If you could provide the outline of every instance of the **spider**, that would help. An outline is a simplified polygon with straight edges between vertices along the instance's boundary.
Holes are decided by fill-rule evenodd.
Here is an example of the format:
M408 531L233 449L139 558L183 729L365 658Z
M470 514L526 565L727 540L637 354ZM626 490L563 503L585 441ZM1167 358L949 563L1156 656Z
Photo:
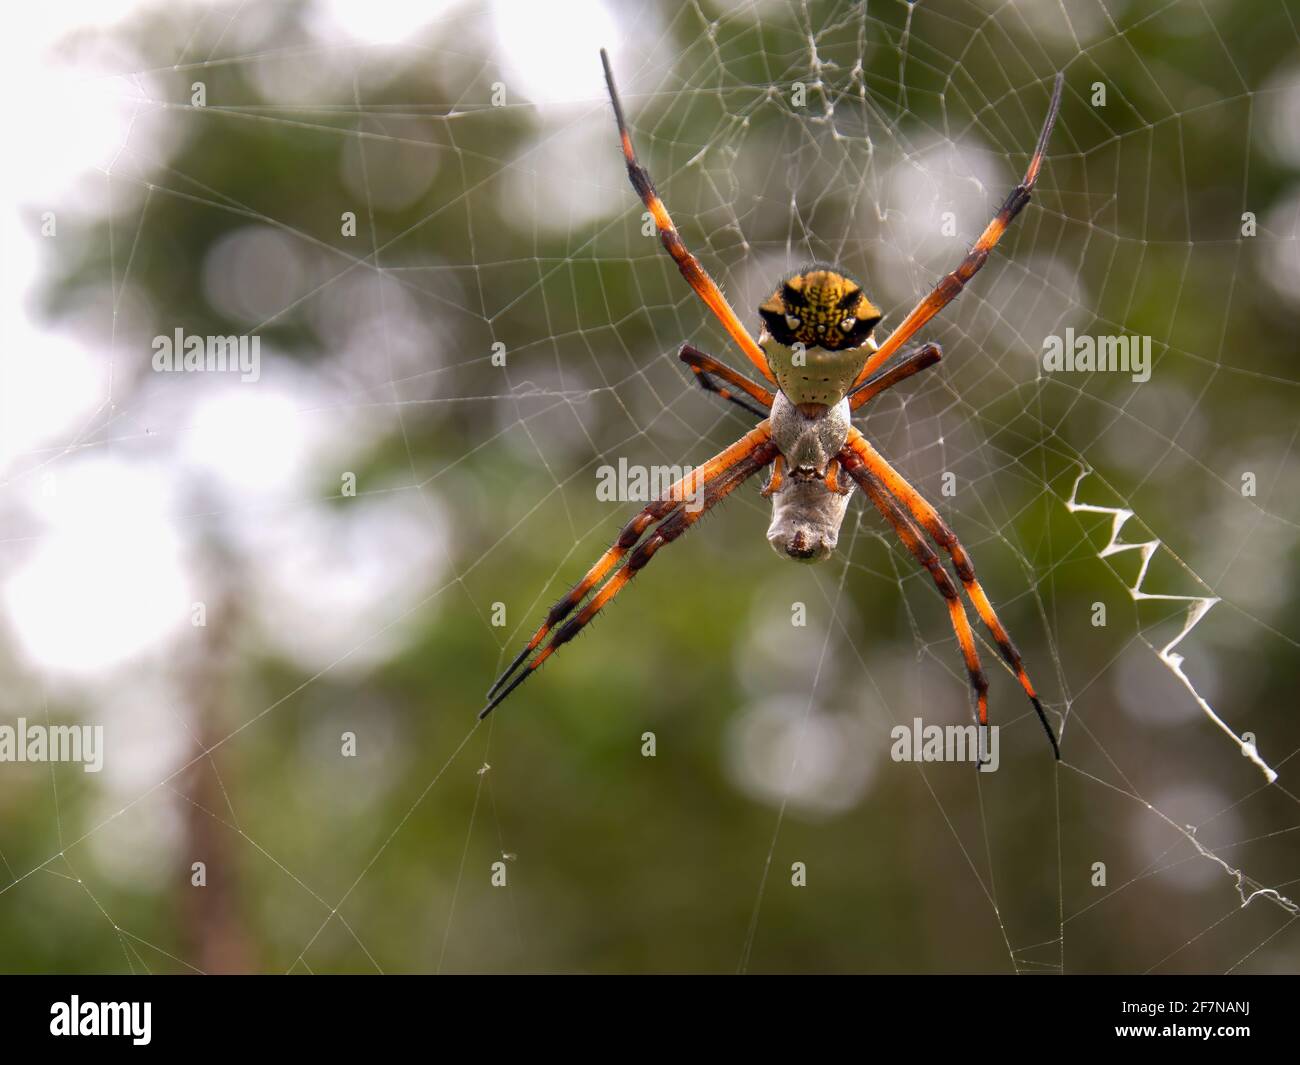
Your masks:
M961 543L932 505L881 455L851 421L852 414L881 393L941 360L940 347L928 342L886 371L883 364L964 289L1031 196L1061 102L1063 75L1057 74L1047 115L1026 173L958 267L939 281L880 345L871 336L883 316L855 279L836 267L814 264L784 278L757 310L762 327L756 342L697 258L688 250L633 147L608 55L601 49L602 64L631 184L654 220L662 243L691 287L773 390L748 378L687 343L678 352L700 386L761 420L747 434L680 480L635 515L583 578L552 607L540 627L489 690L480 718L485 717L559 649L575 637L656 555L753 475L771 466L762 495L771 499L774 513L766 537L779 554L797 561L816 562L832 555L854 486L860 488L915 559L932 577L945 601L977 702L981 737L988 725L988 687L965 608L956 586L930 540L947 555L968 598L1030 700L1059 760L1059 743L1016 648L996 614Z

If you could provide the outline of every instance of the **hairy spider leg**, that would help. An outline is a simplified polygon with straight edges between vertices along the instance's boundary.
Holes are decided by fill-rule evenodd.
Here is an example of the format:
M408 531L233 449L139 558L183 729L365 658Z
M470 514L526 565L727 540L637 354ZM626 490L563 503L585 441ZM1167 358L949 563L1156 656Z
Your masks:
M942 357L942 349L936 344L928 343L907 358L888 370L880 372L862 385L850 398L850 410L857 410L883 392L940 361Z
M728 448L673 485L661 499L642 509L624 528L617 540L595 563L581 581L554 605L533 637L487 693L489 701L479 716L485 717L562 645L572 639L650 560L661 547L682 535L701 517L749 477L772 462L778 453L765 421ZM576 617L555 629L610 573L614 572ZM696 498L702 489L702 505L697 508L686 507L686 501ZM519 667L539 645L541 649L521 671ZM659 525L642 541L641 536L657 520ZM550 641L541 646L553 629ZM626 555L626 563L618 567Z
M768 410L761 410L711 380L716 376L742 389L769 409L774 399L773 394L689 344L684 344L679 353L679 358L690 366L703 389L739 406L756 416L765 417ZM860 387L854 395L852 406L856 410L880 394L941 360L942 352L938 344L928 343L888 370L879 373Z
M921 300L867 361L854 382L853 388L858 387L922 327L959 294L988 258L991 251L1006 231L1012 221L1028 203L1041 168L1047 145L1059 111L1065 76L1061 72L1056 78L1053 92L1046 119L1024 178L1012 191L998 212L957 269L945 276L925 298ZM850 405L855 408L861 404L852 400Z
M630 181L655 222L661 241L690 286L705 303L746 356L768 381L775 380L761 349L745 328L719 287L708 274L697 258L687 249L655 188L649 173L638 161L627 126L607 52L603 48L600 52L608 89L615 115Z
M957 537L930 503L854 428L840 454L841 463L852 475L854 468L864 467L876 477L890 495L903 505L934 541L951 559L958 577L982 621L1031 702L1059 761L1060 753L1058 740L1024 667L1020 654L1000 620L976 575L973 564Z
M741 374L689 344L683 344L679 352L679 359L690 367L696 380L705 391L715 394L760 418L766 417L774 401L773 393L752 382ZM734 386L757 402L753 404L718 382L720 380Z
M841 462L848 473L864 491L910 553L932 576L949 609L950 617L966 666L971 685L977 696L979 724L988 726L987 696L989 685L981 665L972 629L956 585L917 525L892 496L874 473L854 454L847 450Z

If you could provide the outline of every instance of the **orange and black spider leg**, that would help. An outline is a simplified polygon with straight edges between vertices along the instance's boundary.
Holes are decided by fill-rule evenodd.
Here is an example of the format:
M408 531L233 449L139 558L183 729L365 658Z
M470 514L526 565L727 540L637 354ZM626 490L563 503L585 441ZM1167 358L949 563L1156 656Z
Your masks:
M565 618L611 572L638 541L648 527L682 505L683 501L697 498L707 481L739 462L771 435L764 423L702 466L676 482L665 491L660 499L650 503L629 521L613 544L597 561L576 585L552 607L545 620L526 645L488 691L489 699L497 692L526 657L539 646L553 627Z
M1041 168L1048 141L1059 110L1065 75L1058 73L1046 119L1023 180L1010 194L998 212L957 269L943 278L927 297L921 301L868 360L854 383L855 388L863 382L927 322L960 293L966 284L982 266L1013 220L1029 201Z
M555 625L564 619L608 575L639 540L647 528L681 506L681 500L669 497L650 503L626 524L613 544L597 561L582 579L552 607L544 621L523 649L497 679L487 693L491 699L529 654L533 652Z
M823 482L828 490L837 494L846 495L851 491L851 486L842 486L840 477L841 465L837 457L828 463Z
M778 453L773 461L772 468L767 481L761 490L760 495L766 498L781 490L784 483L784 457Z
M885 488L881 482L852 450L845 448L840 455L841 465L864 491L912 555L932 576L948 607L951 620L977 700L979 724L984 728L988 726L987 697L989 685L981 665L972 629L956 585L920 529Z
M851 429L848 440L840 456L843 464L845 454L851 454L877 478L891 495L903 505L930 536L951 558L956 572L977 612L1030 700L1059 760L1060 753L1058 740L1025 669L1020 655L1006 630L1001 623L977 577L972 563L958 539L931 504L885 460L857 429Z
M863 384L854 392L849 395L851 410L857 410L883 392L941 360L942 352L938 344L928 343L904 360L889 370L878 374Z
M488 693L489 703L478 716L485 717L546 660L557 648L567 642L643 567L660 547L678 537L747 478L770 463L778 452L771 442L768 424L764 422L711 460L674 484L660 500L647 506L630 521L614 543L571 591L558 601L524 649L496 681ZM518 670L529 654L543 644L548 634L610 573L614 572L578 615L561 626L524 669ZM643 533L657 520L660 524L638 545ZM626 564L615 570L626 555ZM698 498L700 506L688 505Z
M758 370L767 380L775 382L762 350L743 325L721 290L685 245L656 190L648 172L638 161L627 126L608 57L603 48L600 52L608 89L618 126L622 148L630 181L654 220L662 243L677 264L683 276Z
M703 389L737 405L760 418L767 417L775 397L771 392L752 382L739 373L689 344L684 344L679 351L679 358L690 367L696 380ZM718 378L758 401L752 403L736 394L732 389L718 383Z

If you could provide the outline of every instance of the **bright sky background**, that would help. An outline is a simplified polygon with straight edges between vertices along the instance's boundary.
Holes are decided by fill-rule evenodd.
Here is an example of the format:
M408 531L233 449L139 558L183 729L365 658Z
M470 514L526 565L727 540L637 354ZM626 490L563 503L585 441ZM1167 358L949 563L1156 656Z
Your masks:
M47 682L97 685L155 653L188 630L195 595L193 533L184 520L202 492L230 504L232 534L252 559L286 556L272 523L239 519L250 501L307 500L306 465L326 455L340 426L299 413L330 400L311 379L250 387L206 388L172 423L165 445L152 447L76 446L86 432L136 442L165 417L144 393L115 408L110 367L132 354L109 351L111 298L106 287L104 329L50 332L29 313L46 249L40 227L42 213L57 206L56 227L78 209L102 212L110 184L103 175L117 163L137 112L139 94L128 78L108 76L147 65L129 54L106 52L92 36L148 6L131 0L77 0L24 6L0 41L13 142L24 146L0 167L0 243L4 252L0 316L6 341L0 349L0 508L5 528L19 531L0 558L0 613L22 657ZM303 551L289 570L268 565L260 575L268 626L291 635L287 652L318 669L349 649L359 621L376 630L414 586L386 561L399 556L434 580L439 575L436 532L442 528L435 500L411 496L383 501L356 520L298 506L292 531L299 543L346 543L353 565L349 580ZM321 0L311 24L323 41L358 40L377 47L419 34L428 39L456 4L412 4L404 0ZM507 63L516 63L519 89L542 86L532 54L560 26L529 3L501 0L492 6ZM610 20L593 0L589 17L564 22L565 36L606 33ZM386 650L385 640L376 640L348 659L356 669ZM72 56L67 35L85 30L88 44ZM589 92L589 86L555 84L553 92ZM130 182L117 182L113 194L129 202ZM330 616L352 618L347 627L321 625ZM233 10L230 4L192 3L193 8ZM389 613L382 620L369 616L384 602Z

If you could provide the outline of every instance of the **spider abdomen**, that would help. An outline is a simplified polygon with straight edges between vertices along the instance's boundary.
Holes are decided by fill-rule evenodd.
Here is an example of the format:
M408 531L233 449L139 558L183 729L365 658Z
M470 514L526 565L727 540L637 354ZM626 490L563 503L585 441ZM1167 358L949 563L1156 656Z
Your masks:
M777 553L792 560L811 563L824 560L834 552L838 541L838 533L846 512L851 491L834 491L827 486L823 478L789 475L780 490L772 494L773 516L767 534L768 541Z
M780 450L784 469L772 493L773 515L767 534L768 541L779 554L797 561L816 562L829 557L837 545L838 533L846 512L852 484L837 490L827 484L827 469L846 443L850 426L849 402L845 399L813 416L806 415L782 393L778 393L770 411L772 440Z

